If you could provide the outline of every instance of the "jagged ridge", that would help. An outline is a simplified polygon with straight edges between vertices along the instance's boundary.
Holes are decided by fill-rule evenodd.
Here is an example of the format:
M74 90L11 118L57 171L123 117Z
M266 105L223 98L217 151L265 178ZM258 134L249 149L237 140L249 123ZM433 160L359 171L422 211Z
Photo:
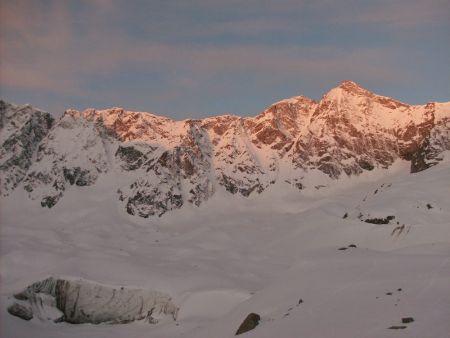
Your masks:
M170 210L180 208L186 203L198 206L209 198L220 188L246 196L264 191L268 186L277 182L293 185L300 189L308 187L307 173L320 172L328 179L337 179L343 175L356 175L375 168L387 168L398 158L411 161L411 172L423 170L439 162L442 151L450 149L450 103L432 103L414 106L372 93L351 81L345 81L325 95L318 103L306 97L299 96L277 102L255 117L245 118L229 115L194 120L176 121L149 113L129 112L119 108L100 110L89 109L83 112L68 110L51 129L42 129L48 133L37 149L34 162L26 168L26 175L18 176L17 182L23 179L23 186L31 198L39 200L43 206L50 207L56 204L70 185L86 186L94 184L99 176L109 172L120 177L117 189L118 199L129 214L144 217L163 214ZM7 191L6 187L2 182L2 191Z

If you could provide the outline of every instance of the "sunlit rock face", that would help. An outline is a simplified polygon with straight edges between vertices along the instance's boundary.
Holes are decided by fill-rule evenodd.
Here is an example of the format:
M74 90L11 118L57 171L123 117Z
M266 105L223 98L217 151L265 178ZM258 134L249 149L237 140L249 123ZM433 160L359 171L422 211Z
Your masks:
M105 323L112 324L120 324L132 322L138 320L144 320L150 323L157 323L159 319L168 316L175 320L179 310L172 301L170 296L161 292L125 286L110 286L82 279L71 279L50 277L34 283L14 295L14 302L7 307L10 314L25 320L30 320L34 318L41 320L50 320L54 322L66 322L74 324L82 324L86 323L95 324Z
M431 130L435 128L436 123L445 124L443 117L436 122L433 105L417 106L411 106L386 97L376 95L360 87L354 82L346 81L326 94L321 100L311 116L308 131L294 146L293 160L296 166L304 168L316 168L333 178L338 178L343 174L349 175L358 174L365 170L371 170L377 167L388 168L398 157L410 161L419 148L419 144L430 137ZM449 147L442 142L440 151ZM449 114L449 107L446 103L447 119Z
M51 123L32 125L39 130L32 134L41 136L30 143L39 145L27 150L33 154L12 184L1 184L11 190L20 183L31 198L39 202L44 207L53 207L65 194L66 190L94 185L103 174L115 177L116 198L121 208L131 215L143 217L161 216L170 211L189 205L200 206L220 189L233 194L247 196L263 193L272 183L288 184L300 189L309 188L308 174L321 175L328 180L336 180L344 176L358 175L376 168L389 168L398 158L411 162L411 172L417 172L440 162L444 150L450 150L450 103L429 103L425 105L410 105L370 92L351 81L345 81L324 95L318 103L301 95L277 102L255 117L243 117L227 115L195 120L176 121L149 113L126 111L120 108L101 110L88 109L82 112L70 110L49 130ZM10 134L21 135L15 128ZM3 144L2 151L9 151Z

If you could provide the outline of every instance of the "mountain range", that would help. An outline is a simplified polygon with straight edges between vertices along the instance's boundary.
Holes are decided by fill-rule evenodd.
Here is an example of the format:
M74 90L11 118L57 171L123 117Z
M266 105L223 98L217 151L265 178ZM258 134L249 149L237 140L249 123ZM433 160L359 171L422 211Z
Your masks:
M409 105L388 97L377 95L350 81L345 81L326 93L318 102L300 95L277 102L255 117L243 117L228 115L178 121L146 112L133 112L118 108L101 110L89 109L84 111L68 110L58 119L29 105L19 106L0 100L0 195L7 196L23 189L29 198L44 207L53 208L69 189L94 185L101 176L113 177L116 185L116 201L128 214L143 217L159 216L189 204L198 207L220 190L245 196L262 193L273 184L290 185L300 190L316 191L345 176L359 175L366 171L390 168L396 160L410 161L410 173L421 171L441 162L444 150L450 150L450 102L441 103L433 102L422 105Z

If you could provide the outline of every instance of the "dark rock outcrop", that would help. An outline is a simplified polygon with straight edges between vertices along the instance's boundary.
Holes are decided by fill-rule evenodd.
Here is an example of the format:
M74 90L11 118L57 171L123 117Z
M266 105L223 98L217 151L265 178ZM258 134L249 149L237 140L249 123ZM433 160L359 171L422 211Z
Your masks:
M396 218L395 217L391 215L384 218L370 218L363 220L367 223L376 224L389 224L390 221Z
M402 323L405 324L409 323L414 322L414 318L412 317L406 317L402 318Z
M123 164L120 166L125 170L129 171L138 169L148 160L143 153L132 146L119 146L115 154L116 158L117 156Z
M387 329L395 330L406 329L407 327L408 326L397 325L393 325L395 326L391 326Z
M239 335L246 332L253 330L259 323L260 319L261 319L259 314L254 313L250 313L244 320L239 327L235 335Z

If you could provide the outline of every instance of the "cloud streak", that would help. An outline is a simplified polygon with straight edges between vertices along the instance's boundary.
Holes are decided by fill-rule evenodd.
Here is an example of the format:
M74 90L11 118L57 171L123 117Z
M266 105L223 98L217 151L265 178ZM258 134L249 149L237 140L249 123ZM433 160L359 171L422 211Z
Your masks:
M60 1L50 2L50 7L39 10L25 6L25 2L21 1L6 8L5 22L11 33L2 40L8 45L2 53L2 80L6 85L19 88L52 90L68 94L80 91L86 76L107 74L131 66L155 69L172 76L182 74L185 80L190 73L202 77L215 76L219 73L269 73L272 78L289 76L300 72L313 73L347 73L351 70L358 73L363 77L392 78L393 70L389 69L385 72L368 67L362 60L370 60L370 64L379 64L393 52L389 49L369 48L356 48L349 50L331 47L273 46L267 46L255 44L224 46L205 45L201 46L181 45L147 41L130 37L113 29L106 34L95 24L97 16L96 11L103 11L105 6L112 12L116 10L106 1L98 2L96 6L88 11L91 15L90 25L83 27L84 36L80 38L71 21L68 8L61 5ZM273 23L264 24L263 20L244 22L239 24L229 23L216 26L216 32L227 31L239 32L248 28L248 32L255 33L275 29ZM38 12L36 23L29 19ZM55 16L58 20L50 20Z

